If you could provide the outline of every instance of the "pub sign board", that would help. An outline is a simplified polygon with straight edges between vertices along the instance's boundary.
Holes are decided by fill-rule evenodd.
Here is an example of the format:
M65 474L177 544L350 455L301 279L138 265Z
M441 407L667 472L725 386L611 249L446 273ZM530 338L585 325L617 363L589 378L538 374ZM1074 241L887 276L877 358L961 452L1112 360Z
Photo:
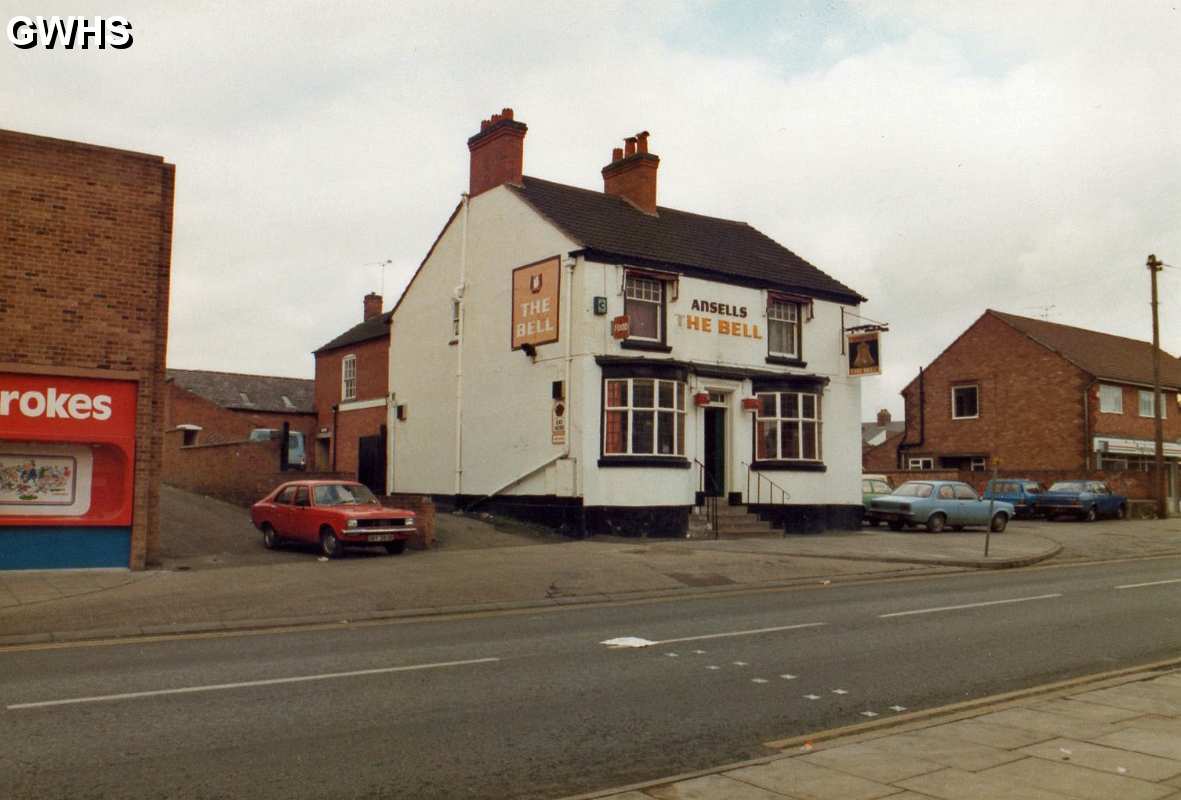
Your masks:
M559 341L560 258L556 256L548 259L513 269L512 277L511 349L516 350L525 345L536 346Z
M880 333L875 331L867 333L851 334L848 338L848 356L849 376L855 376L876 375L880 374Z

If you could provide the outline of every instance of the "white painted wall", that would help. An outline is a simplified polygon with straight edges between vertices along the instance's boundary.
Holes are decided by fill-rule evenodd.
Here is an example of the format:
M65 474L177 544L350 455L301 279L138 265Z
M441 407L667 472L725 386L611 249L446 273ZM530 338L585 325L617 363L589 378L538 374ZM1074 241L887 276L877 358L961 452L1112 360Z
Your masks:
M535 361L510 347L512 269L556 255L564 256L579 247L503 186L471 199L468 216L462 355L463 380L462 477L457 485L455 463L456 377L461 348L451 342L451 300L459 283L464 219L462 210L449 225L393 315L390 360L391 390L408 411L407 421L390 421L392 490L406 492L487 494L528 473L533 473L504 493L582 496L586 505L641 506L691 504L699 481L698 469L599 468L602 378L594 356L604 354L686 361L829 377L822 396L824 473L781 471L764 473L791 493L791 502L809 504L860 504L860 384L848 376L842 349L840 305L816 300L813 319L803 323L803 369L766 364L766 291L681 276L677 299L667 302L669 355L624 349L610 334L611 318L623 313L622 266L577 260L573 274L562 268L560 341L540 346ZM753 396L750 381L729 381L690 376L689 392L715 390L729 391L727 490L746 491L746 463L752 460L753 414L740 408L741 398ZM565 451L550 441L551 381L565 379L567 344L571 363L567 392L569 457L536 469ZM694 298L747 308L747 331L758 328L759 339L717 334L717 320L735 318L691 310ZM686 458L700 460L705 415L693 406L690 395L686 423ZM715 327L711 333L687 329L686 314L710 317ZM607 297L608 315L593 315L593 297Z

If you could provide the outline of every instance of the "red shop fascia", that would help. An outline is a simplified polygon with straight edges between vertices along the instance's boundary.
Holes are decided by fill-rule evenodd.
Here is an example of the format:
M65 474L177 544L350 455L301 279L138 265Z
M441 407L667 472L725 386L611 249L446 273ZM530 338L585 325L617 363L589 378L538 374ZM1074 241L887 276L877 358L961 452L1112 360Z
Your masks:
M137 383L133 381L10 373L0 373L0 526L131 526L134 490Z

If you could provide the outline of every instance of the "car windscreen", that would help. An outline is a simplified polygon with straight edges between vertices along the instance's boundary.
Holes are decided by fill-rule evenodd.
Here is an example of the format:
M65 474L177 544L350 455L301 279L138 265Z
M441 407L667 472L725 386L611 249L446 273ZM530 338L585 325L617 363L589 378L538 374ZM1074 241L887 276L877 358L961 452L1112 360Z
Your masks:
M893 495L898 496L921 497L929 497L933 491L933 484L914 482L907 482L893 491Z
M314 486L315 505L320 506L328 506L362 504L378 504L377 499L366 486L358 484L326 484Z
M1079 481L1064 481L1060 482L1055 482L1049 489L1050 492L1082 492L1087 490L1086 483Z

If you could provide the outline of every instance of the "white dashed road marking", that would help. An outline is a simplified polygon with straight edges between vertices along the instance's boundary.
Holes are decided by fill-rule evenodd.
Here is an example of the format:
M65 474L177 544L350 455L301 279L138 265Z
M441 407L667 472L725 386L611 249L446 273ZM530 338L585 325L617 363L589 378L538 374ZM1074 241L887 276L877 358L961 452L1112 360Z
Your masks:
M904 616L933 613L946 611L967 609L998 605L1018 603L1062 597L1060 593L1036 596L984 602L978 603L896 612L878 615L881 619Z
M821 699L819 695L811 694L806 694L808 695L804 695L804 699L805 698L813 701Z
M863 711L859 713L863 716L871 718L878 716L878 713L871 711Z
M907 708L899 705L889 706L889 709L896 712L901 712L907 710Z
M1116 586L1115 588L1118 590L1147 587L1171 584L1181 583L1181 579L1171 579L1169 580L1164 580L1144 583L1140 583Z
M788 674L782 674L778 677L785 680L794 680L798 678L798 675Z
M768 683L768 680L763 678L752 678L751 681L753 683L760 684L764 684Z
M824 626L828 623L815 622L748 630L744 630L684 637L655 641L633 636L613 638L600 643L613 648L639 648L674 643L753 635Z
M831 693L838 695L845 695L849 693L847 690L841 689L834 689Z

